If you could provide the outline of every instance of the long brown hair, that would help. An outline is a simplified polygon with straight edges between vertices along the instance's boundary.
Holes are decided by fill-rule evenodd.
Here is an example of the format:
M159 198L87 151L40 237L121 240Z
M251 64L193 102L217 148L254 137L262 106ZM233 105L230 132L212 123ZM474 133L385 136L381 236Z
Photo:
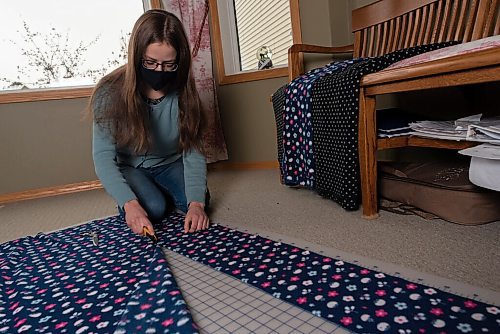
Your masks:
M148 107L139 91L141 59L144 55L146 48L153 43L165 43L173 47L177 52L178 67L175 81L166 88L176 91L179 97L179 126L180 136L179 149L184 152L196 147L202 153L201 138L202 127L205 123L200 99L195 84L191 68L192 63L189 43L181 21L173 14L163 10L155 9L145 12L135 23L128 45L128 62L102 78L96 86L89 103L89 109L93 116L96 123L109 128L118 147L127 147L136 153L145 153L152 147L152 140L148 128ZM94 112L97 103L101 104L99 114Z

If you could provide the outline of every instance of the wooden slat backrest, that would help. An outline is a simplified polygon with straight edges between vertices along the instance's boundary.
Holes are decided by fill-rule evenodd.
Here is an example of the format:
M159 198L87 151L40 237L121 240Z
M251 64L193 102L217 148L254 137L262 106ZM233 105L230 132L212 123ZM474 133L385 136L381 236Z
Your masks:
M376 2L353 11L352 22L353 31L355 35L354 52L354 57L379 56L400 49L418 45L454 40L464 42L500 34L500 0L417 0L411 1L403 0L385 0Z

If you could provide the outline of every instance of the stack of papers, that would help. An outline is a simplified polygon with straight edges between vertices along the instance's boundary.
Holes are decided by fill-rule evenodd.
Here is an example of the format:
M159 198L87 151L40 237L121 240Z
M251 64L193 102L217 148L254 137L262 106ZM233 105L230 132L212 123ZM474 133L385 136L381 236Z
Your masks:
M467 134L467 127L455 126L454 121L417 121L419 122L410 123L410 127L412 130L411 134L413 135L430 138L438 139L457 140L466 140Z
M500 143L500 117L482 119L481 114L455 120L453 121L421 121L410 123L411 130L412 130L411 134L417 136L438 139L455 140L459 141L462 140L489 143Z
M467 132L467 140L484 142L493 143L500 143L500 126L487 126L473 125L469 125Z

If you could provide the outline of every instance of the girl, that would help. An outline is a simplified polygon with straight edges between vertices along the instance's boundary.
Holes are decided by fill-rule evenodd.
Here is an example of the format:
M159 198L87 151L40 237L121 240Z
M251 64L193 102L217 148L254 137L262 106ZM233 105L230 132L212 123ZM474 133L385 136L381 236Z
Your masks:
M161 221L170 210L175 209L185 214L184 232L194 232L208 228L209 220L205 211L205 203L208 199L206 184L206 160L202 153L201 132L204 123L201 104L191 71L191 55L187 38L181 22L174 14L161 10L149 10L138 19L133 28L128 47L128 62L103 78L96 86L90 101L90 108L93 115L93 158L96 173L105 189L117 202L120 213L134 233L142 234L145 228L154 235L152 223Z

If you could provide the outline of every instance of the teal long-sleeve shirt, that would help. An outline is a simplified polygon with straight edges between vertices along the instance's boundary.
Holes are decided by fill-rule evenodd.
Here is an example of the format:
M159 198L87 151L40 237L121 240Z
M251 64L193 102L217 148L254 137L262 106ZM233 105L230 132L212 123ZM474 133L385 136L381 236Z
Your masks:
M170 93L160 103L150 106L150 129L153 140L153 148L144 155L136 155L125 149L118 149L108 128L96 123L94 117L93 130L93 145L92 149L95 171L105 189L121 207L128 201L137 199L137 197L124 178L120 170L120 166L129 166L136 167L141 166L145 168L168 164L183 158L185 189L187 204L194 201L204 203L206 190L206 161L204 156L195 149L182 153L178 153L179 134L178 119L179 113L177 93ZM106 99L106 93L101 93L96 100L94 107L94 115L100 114L100 108L106 104L101 99Z

